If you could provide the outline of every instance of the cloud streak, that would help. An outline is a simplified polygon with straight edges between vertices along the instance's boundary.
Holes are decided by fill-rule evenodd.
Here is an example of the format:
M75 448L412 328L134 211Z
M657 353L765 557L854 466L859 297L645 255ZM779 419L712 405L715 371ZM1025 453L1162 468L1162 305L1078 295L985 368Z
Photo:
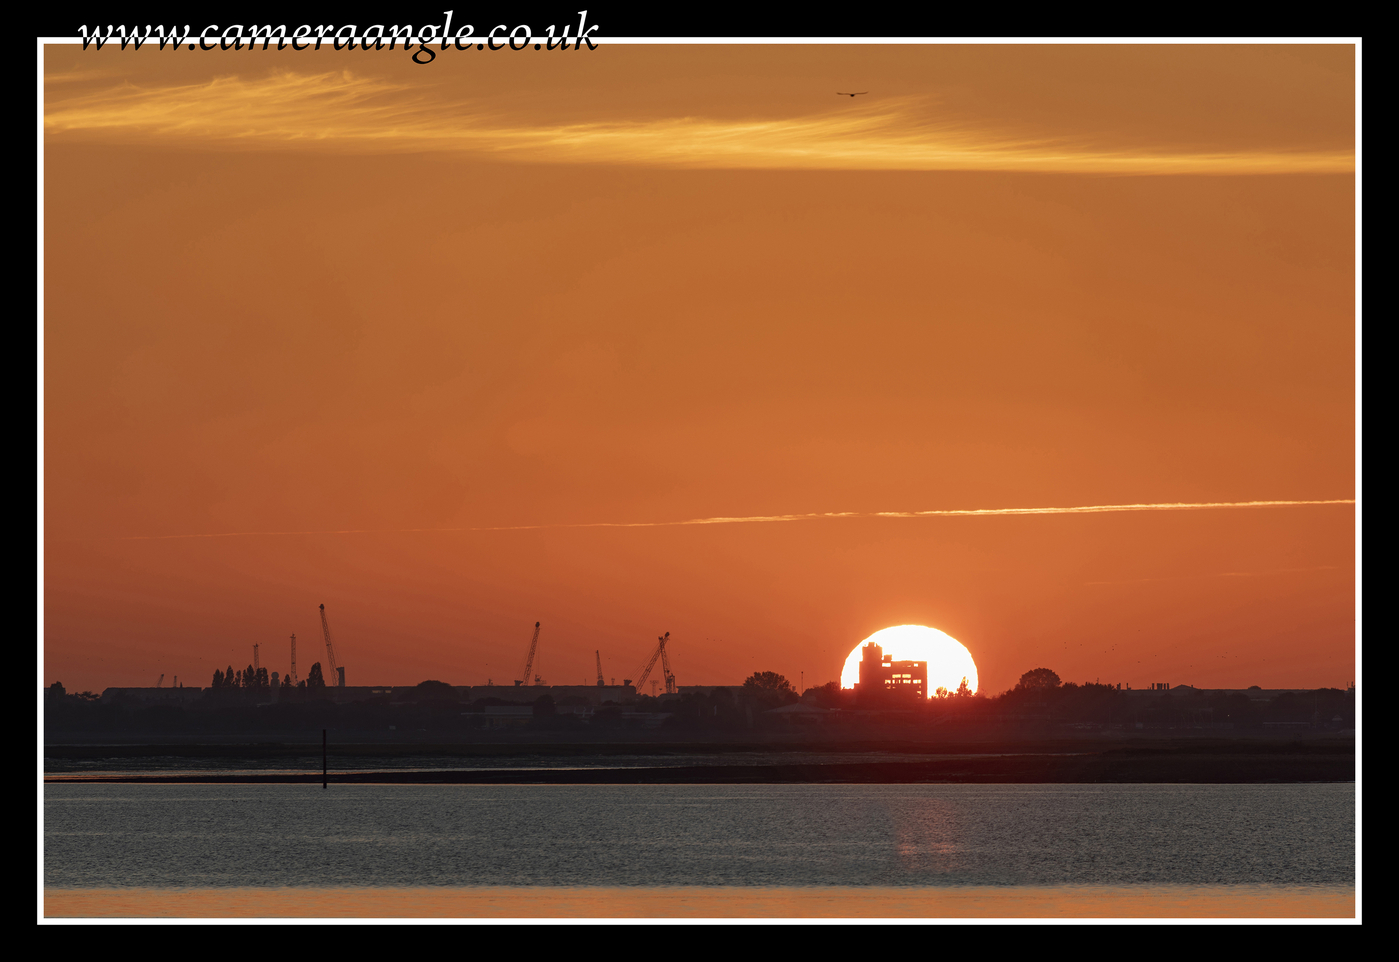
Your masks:
M356 152L449 152L545 163L595 163L691 168L771 169L1024 171L1132 175L1201 174L1352 173L1354 151L1261 151L1201 152L1110 148L1066 141L1031 140L920 118L909 100L806 116L748 119L681 117L522 125L468 103L435 102L415 88L345 72L316 74L276 73L259 79L221 78L208 83L157 87L124 86L48 104L44 124L50 137L81 136L128 141L261 149L326 149Z
M907 519L945 517L974 517L1028 515L1094 514L1149 511L1183 511L1316 505L1355 504L1354 499L1330 499L1326 500L1288 500L1186 503L1142 503L1064 507L971 509L945 509L913 511L855 512L829 512L731 517L725 516L679 520L640 522L591 522L493 526L374 529L342 529L130 536L98 539L63 539L68 540L101 540L142 541L269 536L476 532L593 528L639 528L787 522L829 519Z
M1293 573L1308 573L1329 570L1340 570L1337 566L1325 565L1312 567L1271 569L1262 571L1226 572L1151 578L1145 578L1111 581L1096 581L1084 582L1084 586L1101 586L1157 583L1171 581L1194 580L1210 578L1262 577L1276 574Z

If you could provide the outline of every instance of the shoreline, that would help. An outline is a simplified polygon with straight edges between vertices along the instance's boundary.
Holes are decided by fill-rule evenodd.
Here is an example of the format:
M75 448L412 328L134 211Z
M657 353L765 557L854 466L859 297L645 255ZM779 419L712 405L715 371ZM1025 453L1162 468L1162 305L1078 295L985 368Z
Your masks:
M333 784L585 784L606 785L631 784L1048 784L1272 783L1355 782L1354 755L1281 754L1175 755L1105 753L1073 755L1004 755L901 762L660 766L616 768L547 768L330 771L324 779ZM44 784L102 783L181 784L310 784L322 782L322 772L223 773L170 770L122 773L45 773Z

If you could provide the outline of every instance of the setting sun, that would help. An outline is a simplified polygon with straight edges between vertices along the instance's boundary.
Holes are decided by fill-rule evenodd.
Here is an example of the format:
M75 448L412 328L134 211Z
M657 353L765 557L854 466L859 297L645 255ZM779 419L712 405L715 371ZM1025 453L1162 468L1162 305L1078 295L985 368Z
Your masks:
M916 625L901 625L880 630L865 639L851 651L845 662L841 677L841 688L853 689L858 680L862 646L873 643L882 647L885 654L897 661L927 661L927 697L933 697L939 687L955 693L964 676L972 692L977 692L979 685L977 667L968 649L954 638L937 629Z

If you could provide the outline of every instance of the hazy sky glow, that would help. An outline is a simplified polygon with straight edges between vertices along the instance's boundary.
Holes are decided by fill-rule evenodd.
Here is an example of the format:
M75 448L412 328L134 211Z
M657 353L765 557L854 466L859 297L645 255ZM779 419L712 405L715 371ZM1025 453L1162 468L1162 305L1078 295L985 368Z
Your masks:
M479 683L512 677L539 620L541 674L555 684L593 681L595 648L608 676L631 677L665 631L679 684L737 683L763 669L816 685L838 678L851 646L888 625L936 625L974 652L984 691L1004 691L1028 668L1049 667L1067 681L1282 687L1348 684L1355 676L1354 51L1346 45L601 46L597 51L442 55L427 68L392 53L44 49L44 674L74 690L170 680L206 686L214 669L253 660L283 672L291 633L309 669L324 601L350 684Z

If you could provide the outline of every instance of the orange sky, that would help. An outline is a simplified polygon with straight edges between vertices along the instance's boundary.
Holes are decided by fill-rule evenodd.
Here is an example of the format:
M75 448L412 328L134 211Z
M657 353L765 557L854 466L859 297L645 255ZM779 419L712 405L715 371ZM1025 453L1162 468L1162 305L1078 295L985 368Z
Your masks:
M1347 686L1355 676L1354 508L1349 504L1076 515L828 519L685 526L461 529L815 513L1354 498L1354 55L1351 46L603 46L593 51L446 53L422 67L398 52L126 52L47 46L44 164L44 678L78 690L170 680L206 686L215 667L261 662L283 672L293 631L302 675L323 656L316 605L325 602L350 684L505 683L518 676L534 621L543 621L537 669L552 684L592 682L597 648L608 678L634 677L665 630L680 684L737 683L757 669L825 683L859 639L890 624L926 623L964 642L992 693L1042 665L1069 679L1227 687Z

